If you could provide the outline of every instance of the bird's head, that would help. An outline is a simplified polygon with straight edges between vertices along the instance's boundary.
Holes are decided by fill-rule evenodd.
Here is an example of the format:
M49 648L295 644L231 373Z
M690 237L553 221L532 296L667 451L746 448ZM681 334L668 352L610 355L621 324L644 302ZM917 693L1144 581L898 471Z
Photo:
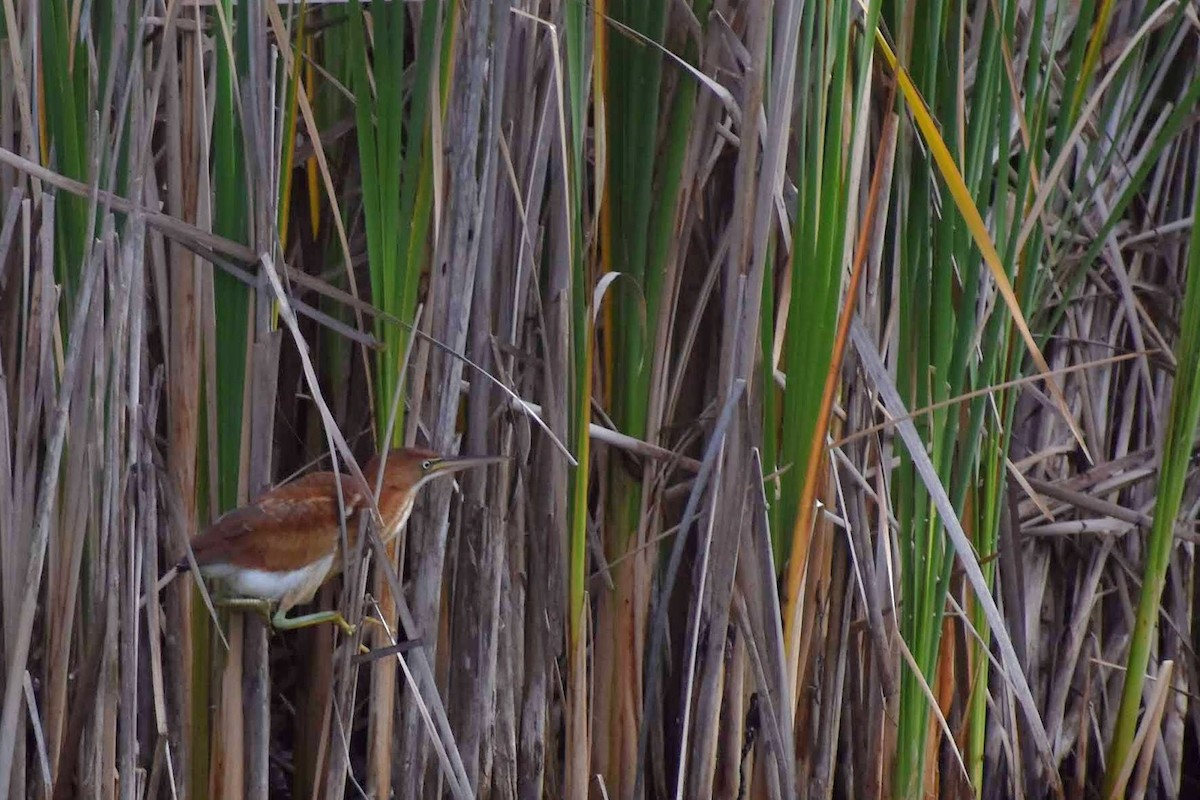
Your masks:
M381 463L384 469L382 492L414 492L426 483L437 477L454 473L469 468L499 463L508 460L502 456L447 456L432 450L420 448L397 448L389 450L384 459L376 455L363 472L373 491Z

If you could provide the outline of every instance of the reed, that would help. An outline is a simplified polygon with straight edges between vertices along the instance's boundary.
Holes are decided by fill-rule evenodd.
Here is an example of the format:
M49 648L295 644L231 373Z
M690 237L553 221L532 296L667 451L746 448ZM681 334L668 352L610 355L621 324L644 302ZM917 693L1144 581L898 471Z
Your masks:
M1188 3L958 1L819 3L785 0L394 2L42 2L0 7L0 797L666 797L1185 796L1197 782L1193 658L1196 517L1200 275L1197 27ZM191 577L153 588L204 525L264 489L318 467L353 473L379 448L403 443L512 459L430 488L390 549L365 536L313 605L379 621L362 657L328 631L270 632L255 618L209 611Z

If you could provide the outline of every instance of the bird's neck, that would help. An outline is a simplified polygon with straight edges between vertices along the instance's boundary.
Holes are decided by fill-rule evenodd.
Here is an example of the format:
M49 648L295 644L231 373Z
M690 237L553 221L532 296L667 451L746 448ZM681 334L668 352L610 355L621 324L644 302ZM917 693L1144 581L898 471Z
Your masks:
M410 515L414 505L415 493L409 493L400 503L395 510L386 518L382 537L385 544L395 537L403 527Z

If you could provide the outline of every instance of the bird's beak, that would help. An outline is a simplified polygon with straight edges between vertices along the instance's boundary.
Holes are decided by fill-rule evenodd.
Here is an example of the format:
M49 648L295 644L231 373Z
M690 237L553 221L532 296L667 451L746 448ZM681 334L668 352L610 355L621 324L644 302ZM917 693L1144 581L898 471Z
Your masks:
M452 456L439 459L431 468L428 474L433 475L441 475L476 467L502 463L508 461L510 457L502 456Z

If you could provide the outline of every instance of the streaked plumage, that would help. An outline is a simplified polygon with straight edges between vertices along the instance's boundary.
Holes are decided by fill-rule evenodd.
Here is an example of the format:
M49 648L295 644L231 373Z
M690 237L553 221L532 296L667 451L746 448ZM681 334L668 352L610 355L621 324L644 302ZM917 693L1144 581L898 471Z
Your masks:
M250 503L224 515L190 543L195 561L204 577L221 579L235 596L277 602L276 625L292 607L309 602L323 583L341 570L343 560L339 550L339 509L334 472L315 472L266 492ZM504 460L496 458L444 457L431 450L403 448L388 452L378 504L384 527L380 532L385 542L397 535L411 513L417 491L430 479L459 470ZM349 547L356 547L360 515L369 512L369 494L375 487L381 463L377 456L362 470L369 483L368 487L349 475L340 475ZM178 567L181 572L189 567L186 558Z

